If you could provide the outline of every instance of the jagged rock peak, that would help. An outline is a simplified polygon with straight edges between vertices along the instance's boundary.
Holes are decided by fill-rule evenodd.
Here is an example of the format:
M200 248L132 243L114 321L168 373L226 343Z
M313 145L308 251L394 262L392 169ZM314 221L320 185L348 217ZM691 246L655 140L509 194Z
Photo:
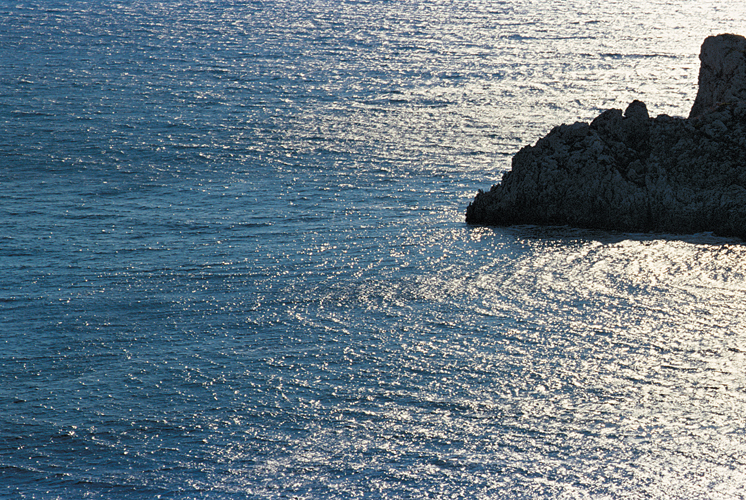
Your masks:
M699 88L696 98L688 118L693 118L698 116L717 105L723 103L746 100L746 40L743 36L731 34L721 34L706 38L702 45L699 58L701 62L698 84Z

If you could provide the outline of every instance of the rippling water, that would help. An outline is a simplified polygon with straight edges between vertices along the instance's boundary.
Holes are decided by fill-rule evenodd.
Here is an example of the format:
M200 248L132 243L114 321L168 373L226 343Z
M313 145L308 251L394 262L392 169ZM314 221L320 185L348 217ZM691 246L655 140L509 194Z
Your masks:
M0 438L0 496L12 498L743 498L746 481L746 245L705 234L681 237L531 227L489 228L465 226L464 209L478 188L488 188L508 168L512 154L560 123L591 119L602 110L642 99L653 114L687 115L696 93L699 46L706 35L746 31L746 5L733 1L390 2L386 1L24 1L0 3Z

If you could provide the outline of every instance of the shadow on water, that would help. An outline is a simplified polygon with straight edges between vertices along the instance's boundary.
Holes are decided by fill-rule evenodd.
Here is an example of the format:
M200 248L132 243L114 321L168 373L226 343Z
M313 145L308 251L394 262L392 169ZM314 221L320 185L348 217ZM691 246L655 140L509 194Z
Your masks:
M680 242L695 245L708 245L717 246L732 245L743 246L745 242L739 238L733 237L722 237L710 232L691 234L654 233L632 233L598 229L589 229L564 226L521 225L507 226L489 226L464 224L470 232L480 234L480 238L491 233L495 235L501 234L513 236L520 239L539 240L556 243L562 242L593 241L605 244L613 244L625 241L647 242L654 241L661 241Z

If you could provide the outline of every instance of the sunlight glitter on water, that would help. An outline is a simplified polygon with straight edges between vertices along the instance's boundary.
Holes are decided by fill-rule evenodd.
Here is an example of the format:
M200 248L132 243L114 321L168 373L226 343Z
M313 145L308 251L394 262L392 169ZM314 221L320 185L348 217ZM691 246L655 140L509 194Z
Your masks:
M2 340L0 462L10 493L76 497L269 498L429 497L458 498L743 498L744 444L744 253L741 243L705 235L683 237L619 234L558 228L476 228L463 225L463 212L476 191L497 181L519 147L533 143L558 123L592 119L602 110L642 98L652 114L685 115L694 97L699 44L708 33L746 30L743 2L588 1L534 2L252 2L217 0L210 2L55 3L55 8L21 2L2 8L0 70L5 108L0 105L2 208Z

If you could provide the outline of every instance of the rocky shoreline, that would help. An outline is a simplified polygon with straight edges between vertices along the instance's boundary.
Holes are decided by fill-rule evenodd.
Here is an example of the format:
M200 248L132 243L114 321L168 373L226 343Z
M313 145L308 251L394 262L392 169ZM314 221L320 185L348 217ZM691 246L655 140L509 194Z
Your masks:
M746 37L725 34L707 38L702 45L698 93L688 119L663 115L651 119L644 103L634 100L623 113L620 109L607 110L589 124L580 122L556 127L533 146L525 146L512 159L512 170L487 192L480 191L467 209L466 223L487 225L546 224L640 232L696 233L707 232L746 239Z

